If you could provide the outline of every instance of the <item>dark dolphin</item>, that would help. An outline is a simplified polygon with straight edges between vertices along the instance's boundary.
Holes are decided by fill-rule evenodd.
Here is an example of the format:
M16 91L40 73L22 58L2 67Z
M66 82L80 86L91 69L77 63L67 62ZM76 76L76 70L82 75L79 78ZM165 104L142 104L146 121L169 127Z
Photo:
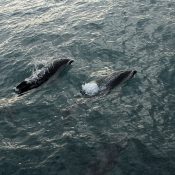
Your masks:
M74 61L70 59L58 59L60 60L55 60L47 67L42 68L37 74L37 72L33 74L33 75L28 78L27 78L18 85L17 86L15 89L15 92L19 94L21 94L30 90L34 88L36 88L43 84L45 82L59 70L63 70L66 66L71 65L71 63Z
M81 94L86 95L94 96L95 95L107 93L107 94L110 93L111 90L122 83L123 83L128 80L132 78L137 72L136 70L124 70L126 71L121 71L115 72L109 75L99 79L95 81L91 81L90 83L85 83L87 84L83 85L82 86ZM91 93L91 90L86 90L85 86L88 87L88 84L90 89L91 87L93 92L94 90L94 93ZM93 84L95 85L92 85Z
M120 84L132 78L137 72L136 70L125 70L127 71L123 71L115 72L105 79L104 82L105 84L104 85L107 90L108 88L108 92L109 91Z

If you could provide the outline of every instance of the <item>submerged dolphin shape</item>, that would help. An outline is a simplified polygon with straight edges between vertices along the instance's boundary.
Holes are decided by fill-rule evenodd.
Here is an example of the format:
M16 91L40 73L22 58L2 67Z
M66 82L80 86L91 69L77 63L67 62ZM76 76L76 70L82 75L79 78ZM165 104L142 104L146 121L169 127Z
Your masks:
M83 85L82 86L82 90L80 92L84 95L90 96L94 96L105 92L110 93L111 90L122 83L132 78L137 72L136 70L127 70L125 71L121 71L115 72L111 74L110 75L95 81L92 81Z
M33 74L33 75L28 78L27 78L18 85L17 86L15 89L15 92L19 94L21 94L30 90L34 88L36 88L43 84L45 82L59 70L63 70L66 66L71 65L71 63L75 60L67 59L59 59L54 61L47 67L42 68L37 74L37 72Z

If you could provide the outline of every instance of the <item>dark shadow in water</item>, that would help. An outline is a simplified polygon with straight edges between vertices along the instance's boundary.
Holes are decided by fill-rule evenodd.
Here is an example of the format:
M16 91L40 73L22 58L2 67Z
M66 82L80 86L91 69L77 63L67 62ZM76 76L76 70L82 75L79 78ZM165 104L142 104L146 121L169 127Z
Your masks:
M161 154L160 151L158 151L160 154L156 154L156 155L145 145L139 140L137 139L130 139L127 146L125 150L123 150L121 155L120 156L118 161L118 165L123 175L128 175L132 174L137 175L173 175L175 171L175 158L174 156L170 157L167 155L161 155Z
M69 138L64 141L68 142L62 147L55 149L50 147L46 148L34 149L23 149L1 150L0 174L4 174L27 175L35 175L33 174L42 175L73 175L71 174L80 175L132 175L173 175L175 171L175 158L173 152L171 157L155 154L145 145L141 141L137 139L129 139L127 144L123 147L117 143L110 143L104 142L91 144L91 146L83 141L76 139Z

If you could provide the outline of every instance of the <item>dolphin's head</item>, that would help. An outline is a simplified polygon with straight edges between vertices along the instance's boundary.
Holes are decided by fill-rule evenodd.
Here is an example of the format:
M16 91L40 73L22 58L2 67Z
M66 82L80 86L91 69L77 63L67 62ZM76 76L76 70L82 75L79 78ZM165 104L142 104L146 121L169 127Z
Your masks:
M134 71L131 71L131 78L138 72L136 70L132 70Z
M75 60L69 60L67 64L71 65L71 63L75 62L73 61Z
M57 59L59 60L54 60L51 66L48 68L50 73L52 73L52 75L58 71L59 74L62 74L63 71L64 73L68 71L72 68L72 63L75 61L72 59Z
M59 60L54 60L52 64L52 67L55 67L56 69L60 67L63 67L67 65L72 65L70 64L74 62L74 60L70 59L57 59Z
M128 76L128 79L133 78L133 76L138 72L135 70L131 70L128 72L130 72Z

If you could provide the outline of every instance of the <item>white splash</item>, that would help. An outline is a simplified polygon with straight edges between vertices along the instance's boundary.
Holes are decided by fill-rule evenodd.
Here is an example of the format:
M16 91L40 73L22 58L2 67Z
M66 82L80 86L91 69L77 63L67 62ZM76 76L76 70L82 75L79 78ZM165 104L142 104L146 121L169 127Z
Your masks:
M40 69L42 70L37 70L34 72L33 72L31 76L25 79L25 81L29 83L32 82L37 82L39 78L43 76L47 70L48 69L44 70L46 69Z
M95 81L91 81L93 82L86 83L83 85L82 86L83 93L84 91L86 95L92 96L96 95L99 91L100 89L96 82Z

